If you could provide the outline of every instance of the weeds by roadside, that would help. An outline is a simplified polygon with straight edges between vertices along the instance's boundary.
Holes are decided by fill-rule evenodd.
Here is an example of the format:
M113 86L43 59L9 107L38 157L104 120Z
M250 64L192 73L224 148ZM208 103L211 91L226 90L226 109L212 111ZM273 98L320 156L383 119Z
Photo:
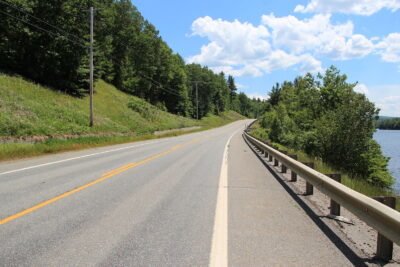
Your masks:
M289 155L290 154L296 154L298 158L297 160L301 162L314 162L314 169L323 174L341 173L342 184L346 185L350 188L368 196L393 196L397 197L396 209L400 212L400 197L394 190L388 189L373 185L356 177L353 177L334 168L323 162L321 159L317 158L311 157L302 151L298 151L284 146L278 143L272 143L272 145L276 146L278 149L287 151ZM251 134L263 141L266 142L268 141L267 137L263 131L255 125L255 129L251 130Z

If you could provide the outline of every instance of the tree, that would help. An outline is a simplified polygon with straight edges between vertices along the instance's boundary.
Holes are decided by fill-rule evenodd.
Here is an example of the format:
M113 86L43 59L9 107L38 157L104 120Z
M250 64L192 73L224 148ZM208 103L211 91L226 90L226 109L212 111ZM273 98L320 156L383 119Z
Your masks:
M226 81L223 73L217 74L206 67L194 64L186 65L183 59L170 48L162 39L154 25L147 21L129 0L116 0L48 1L8 0L12 5L0 1L0 9L11 16L3 15L0 27L0 70L20 74L35 81L72 95L81 97L88 93L89 21L87 11L91 7L95 7L94 40L94 79L103 79L127 93L138 96L153 104L166 109L170 112L187 116L196 117L196 96L193 89L193 82L197 81L198 86L199 112L200 118L210 113L218 114L230 108L246 114L254 114L254 102L249 101L245 95L238 98L234 78L230 75Z
M37 82L42 83L74 95L80 96L88 91L88 46L85 42L88 38L88 23L87 14L80 9L88 7L92 1L82 1L78 4L73 0L61 1L14 1L10 3L18 8L12 8L4 3L0 4L3 11L17 18L6 17L5 26L0 28L2 39L0 46L5 55L0 58L0 68L20 74ZM33 17L43 18L45 23ZM56 25L57 28L52 28L47 24ZM27 10L26 13L17 10L19 9Z
M394 182L387 170L388 159L383 156L377 143L372 140L376 119L379 111L373 103L369 102L365 95L353 91L355 84L347 82L347 77L334 67L330 67L324 75L320 74L315 78L310 73L303 77L297 77L293 83L286 81L273 87L268 102L271 106L261 119L261 126L267 129L268 136L273 141L299 149L353 175L361 178L371 183L384 187L388 187Z
M229 75L227 81L228 86L230 90L230 100L232 104L233 100L235 97L237 93L236 94L237 89L233 76Z
M269 97L269 98L268 102L273 106L277 105L279 101L281 90L280 85L279 83L275 83L277 84L271 88L273 89L268 93Z

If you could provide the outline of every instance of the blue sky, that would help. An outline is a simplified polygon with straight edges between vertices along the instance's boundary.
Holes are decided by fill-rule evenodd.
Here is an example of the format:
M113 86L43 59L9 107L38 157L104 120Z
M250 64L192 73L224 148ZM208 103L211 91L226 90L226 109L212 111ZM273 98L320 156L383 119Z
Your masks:
M132 2L147 20L156 26L162 37L175 52L180 54L188 63L193 62L208 66L217 72L223 71L234 76L240 90L251 96L266 97L274 83L292 79L309 71L315 73L334 65L347 75L350 82L358 82L357 90L363 93L381 109L381 115L400 116L400 0L314 0L294 1L283 0L277 1L255 0L240 1L214 0L191 1L175 0L137 0Z

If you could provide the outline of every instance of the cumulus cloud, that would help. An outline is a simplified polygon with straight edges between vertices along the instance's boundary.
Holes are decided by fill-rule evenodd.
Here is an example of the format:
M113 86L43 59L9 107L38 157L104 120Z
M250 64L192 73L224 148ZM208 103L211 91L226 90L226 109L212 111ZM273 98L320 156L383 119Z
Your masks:
M384 103L380 102L376 103L376 105L380 110L380 114L382 115L391 116L400 117L400 101L395 102L397 103Z
M356 1L352 0L312 0L306 5L297 5L294 10L295 12L308 13L342 13L349 14L364 15L368 16L373 14L383 9L388 9L393 12L397 11L400 7L400 0L360 0Z
M265 26L261 25L256 27L249 23L242 23L237 20L231 22L220 19L215 20L208 16L201 18L199 18L193 22L192 27L193 35L197 35L203 37L207 37L211 42L201 48L201 54L190 58L188 61L202 63L206 63L211 66L226 65L233 65L238 63L245 64L252 61L266 56L270 50L270 43L265 38L269 36L269 33Z
M388 96L381 99L380 98L380 103L391 104L397 104L398 101L400 101L400 96L398 95L396 96Z
M400 84L393 84L391 85L380 85L368 86L368 98L373 102L377 104L375 105L381 109L380 114L390 116L400 116Z
M208 16L196 19L192 25L192 35L206 38L210 41L201 47L201 52L186 59L190 63L197 63L207 65L216 72L222 72L235 76L261 76L276 70L292 68L302 73L310 72L314 73L324 71L320 58L326 58L334 60L346 60L363 58L370 54L375 53L380 55L383 61L392 62L400 62L400 33L393 33L382 39L375 37L370 39L363 35L354 32L354 24L350 21L339 23L332 23L330 14L316 14L310 18L300 19L292 15L277 17L273 14L262 16L260 25L254 25L248 22L230 21L219 19L214 19Z
M243 65L235 65L231 66L227 65L211 65L211 67L210 67L214 72L218 73L223 72L226 74L234 76L245 76L258 77L263 75L263 72L255 66L249 65L241 66ZM189 60L190 63L201 63L196 61L191 58ZM212 63L212 59L208 62ZM207 65L207 62L203 63Z
M269 98L269 96L267 95L262 95L258 93L246 93L247 96L251 99L256 98L254 99L259 99L263 101L268 100Z
M236 83L236 87L239 89L244 89L249 87L246 85Z
M391 33L389 35L376 45L378 52L382 56L382 60L388 62L400 62L400 33Z
M189 57L187 61L191 63L196 63L208 65L212 69L217 72L223 71L228 74L236 76L260 76L275 70L288 68L298 64L297 69L302 72L315 72L322 71L321 62L308 53L301 54L297 54L291 51L285 51L277 46L272 48L272 41L270 32L266 25L262 25L254 26L253 24L236 20L232 21L227 21L220 19L216 19L206 16L195 20L192 25L192 35L195 35L208 38L209 43L201 47L200 54Z
M354 91L358 92L359 93L368 94L369 92L369 91L366 85L364 84L357 84L354 89Z
M301 20L293 16L280 17L278 18L271 14L262 16L262 22L267 26L272 29L272 38L275 46L284 47L295 53L302 53L306 51L312 51L315 53L323 55L335 60L344 60L356 58L361 58L369 54L373 51L374 45L371 40L362 35L353 33L354 27L353 23L349 21L345 23L336 25L331 23L331 15L327 14L318 14L309 19Z

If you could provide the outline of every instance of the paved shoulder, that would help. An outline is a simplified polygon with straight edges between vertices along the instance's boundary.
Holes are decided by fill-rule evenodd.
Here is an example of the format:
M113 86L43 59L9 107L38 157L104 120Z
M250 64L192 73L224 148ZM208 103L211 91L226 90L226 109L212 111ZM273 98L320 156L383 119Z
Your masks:
M244 141L241 134L236 134L232 140L229 149L228 187L229 223L228 236L229 266L338 266L352 266L352 264L315 224L294 200L290 196L281 185L257 158Z

